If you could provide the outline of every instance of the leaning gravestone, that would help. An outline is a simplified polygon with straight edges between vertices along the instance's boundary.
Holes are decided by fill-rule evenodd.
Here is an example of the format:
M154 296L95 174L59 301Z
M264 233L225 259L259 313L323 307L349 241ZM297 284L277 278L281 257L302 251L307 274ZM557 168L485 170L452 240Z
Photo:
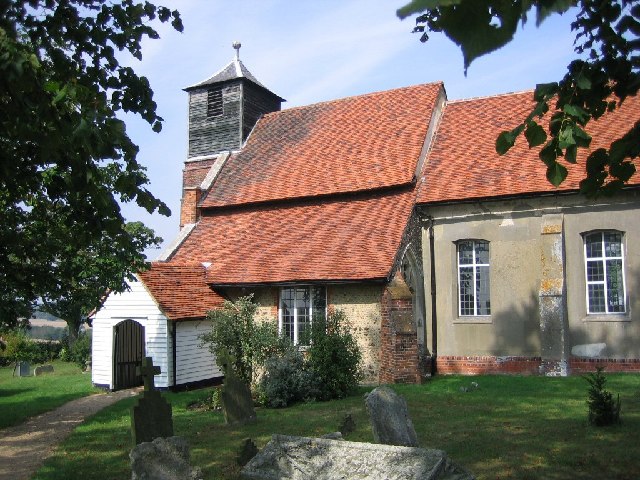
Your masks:
M231 367L226 369L224 381L221 393L221 401L226 424L232 424L252 422L256 420L256 415L250 389L235 373Z
M39 365L41 366L36 366L34 370L34 376L40 376L46 373L53 373L54 369L53 365Z
M383 386L375 389L365 396L365 402L370 418L375 442L390 445L418 447L418 442L416 433L408 413L406 401L389 387Z
M168 438L157 438L151 442L145 442L135 446L130 453L132 480L199 480L204 477L199 467L191 467L189 447L187 441L180 437L170 437Z
M439 450L354 442L339 440L273 435L271 441L242 469L241 474L244 479L269 480L327 480L356 478L362 480L403 480L407 479L424 480L475 480L474 476L452 462L444 452Z
M173 437L172 409L170 405L155 388L154 381L154 375L161 373L159 366L154 368L151 357L145 357L142 361L142 366L137 368L137 374L143 376L144 380L144 392L136 405L132 407L131 420L132 418L132 438L134 446L144 442L150 442L159 437Z
M13 374L13 376L25 377L30 376L30 363L26 361L19 361L15 366Z

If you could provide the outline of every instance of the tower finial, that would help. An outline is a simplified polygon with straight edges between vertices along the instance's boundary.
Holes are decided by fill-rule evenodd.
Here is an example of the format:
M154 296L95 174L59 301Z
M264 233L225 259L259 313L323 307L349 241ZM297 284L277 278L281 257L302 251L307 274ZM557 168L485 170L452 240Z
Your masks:
M236 52L235 56L236 60L239 60L239 51L241 47L241 43L238 41L234 41L232 45L232 46L236 51Z

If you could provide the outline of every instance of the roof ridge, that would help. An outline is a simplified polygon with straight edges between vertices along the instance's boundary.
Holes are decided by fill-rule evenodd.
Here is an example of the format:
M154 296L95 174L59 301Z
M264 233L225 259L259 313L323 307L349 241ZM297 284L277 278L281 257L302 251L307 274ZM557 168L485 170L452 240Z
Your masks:
M509 96L517 95L531 92L535 92L535 89L529 89L525 90L512 92L506 92L497 94L472 97L463 99L447 100L447 104L468 102L471 101L487 99Z
M403 90L415 89L423 87L432 86L444 85L444 81L433 81L435 82L423 83L425 84L412 85L373 92L371 92L322 101L310 104L291 107L262 115L265 117L283 113L286 112L314 107L322 105L347 101L360 98L364 98L383 94L391 92L397 92Z

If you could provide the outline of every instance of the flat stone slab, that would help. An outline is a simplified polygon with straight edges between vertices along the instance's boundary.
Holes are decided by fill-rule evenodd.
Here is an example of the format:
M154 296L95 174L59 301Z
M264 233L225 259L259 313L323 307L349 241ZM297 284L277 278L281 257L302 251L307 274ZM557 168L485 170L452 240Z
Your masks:
M423 480L473 480L475 477L451 461L444 451L432 449L374 444L317 438L273 435L271 441L240 471L243 479L274 480L324 480L347 479L370 480L404 480L408 479Z

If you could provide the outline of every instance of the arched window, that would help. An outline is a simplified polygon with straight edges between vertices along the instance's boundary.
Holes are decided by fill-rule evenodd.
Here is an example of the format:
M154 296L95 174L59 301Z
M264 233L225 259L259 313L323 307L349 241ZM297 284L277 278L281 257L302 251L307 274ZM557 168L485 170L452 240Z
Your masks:
M489 242L481 240L462 240L457 243L458 281L458 292L459 316L487 316L491 315L490 302L490 285Z
M584 245L587 310L588 314L600 314L625 313L626 297L625 286L624 265L623 232L609 230L588 233L584 235Z

